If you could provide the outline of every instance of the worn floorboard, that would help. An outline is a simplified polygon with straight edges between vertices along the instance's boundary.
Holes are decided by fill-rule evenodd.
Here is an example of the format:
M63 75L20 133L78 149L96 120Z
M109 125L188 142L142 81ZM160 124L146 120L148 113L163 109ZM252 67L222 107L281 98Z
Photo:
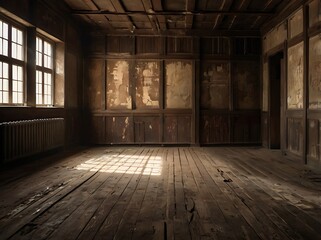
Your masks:
M262 148L222 147L98 147L78 151L67 156L60 155L0 170L0 239L160 239L302 239L321 239L321 175L319 171L296 163L282 156L279 151L270 151Z

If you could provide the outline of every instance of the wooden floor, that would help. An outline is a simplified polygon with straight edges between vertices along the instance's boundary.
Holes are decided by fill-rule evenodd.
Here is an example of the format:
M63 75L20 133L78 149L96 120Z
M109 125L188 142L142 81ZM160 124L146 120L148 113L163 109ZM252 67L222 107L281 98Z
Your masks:
M0 170L0 239L164 239L321 239L321 175L305 166L296 164L282 157L279 151L270 151L258 148L179 148L175 147L169 148L132 147L128 148L101 147L82 150L66 157L57 157L33 162L14 169Z

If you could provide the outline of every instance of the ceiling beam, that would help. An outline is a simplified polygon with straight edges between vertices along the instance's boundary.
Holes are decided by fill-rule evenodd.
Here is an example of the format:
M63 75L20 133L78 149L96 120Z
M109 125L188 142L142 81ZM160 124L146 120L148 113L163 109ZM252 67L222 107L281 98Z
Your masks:
M132 11L114 12L102 10L73 10L71 13L74 15L108 15L129 16L137 16L141 15L148 16L146 15L159 16L169 16L173 15L182 16L193 15L191 16L213 15L217 15L238 16L272 16L276 13L272 12L254 11L252 11L244 12L246 11L190 11L164 11L156 12Z
M171 29L173 30L168 29L164 31L160 31L158 34L152 33L154 32L150 29L151 30L145 29L136 29L134 33L131 35L136 36L148 36L152 34L154 35L152 36L193 36L197 37L202 36L248 36L259 37L260 35L260 31L256 30L215 30L211 31L198 29ZM127 29L120 30L118 29L115 31L107 31L99 29L98 29L91 31L91 35L97 36L108 35L128 35L128 33Z

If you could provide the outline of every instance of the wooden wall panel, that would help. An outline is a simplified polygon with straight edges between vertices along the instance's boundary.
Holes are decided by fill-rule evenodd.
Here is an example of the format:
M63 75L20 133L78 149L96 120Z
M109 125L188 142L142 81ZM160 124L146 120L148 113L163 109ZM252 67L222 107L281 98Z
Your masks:
M61 40L65 40L65 31L64 33L65 27L65 23L62 16L57 14L57 12L50 9L43 3L39 0L37 3L37 7L35 10L35 14L34 12L33 17L37 23L37 27L41 29L46 30L46 32L57 38Z
M87 88L86 95L87 93L86 103L87 107L92 110L100 110L102 107L102 81L104 80L105 72L104 70L105 66L105 61L100 59L89 59L86 61L87 73L88 74L86 77L87 81L86 82L86 90Z
M233 44L234 54L237 55L260 55L261 51L261 39L259 38L254 38L238 37L233 40Z
M190 37L128 36L106 36L106 52L101 56L102 49L87 57L92 62L89 68L89 82L93 79L102 79L95 87L90 85L88 102L90 114L106 117L105 130L105 142L111 144L145 143L176 144L213 144L256 143L260 142L260 116L255 112L260 108L259 88L260 84L258 59L256 46L251 39L244 38L241 56L237 56L237 60L232 60L237 54L230 49L231 37L209 37L203 39ZM207 43L212 48L208 52L199 45L203 42ZM245 60L248 54L252 55L250 60ZM99 38L99 45L103 46ZM103 70L98 63L102 63ZM98 58L103 60L94 60Z
M269 129L268 114L264 112L262 114L262 126L261 130L262 134L262 145L266 147L270 147L268 146L269 144Z
M89 133L90 139L92 143L102 144L105 143L105 118L101 116L92 116L90 119L90 126Z
M107 54L133 54L134 46L134 38L130 36L108 36L107 39Z
M286 21L285 21L281 23L276 27L264 36L263 41L263 50L265 53L274 48L284 43L287 39L288 32L287 29L287 25Z
M287 90L288 94L287 99L287 105L289 109L302 109L303 107L303 76L304 71L303 48L303 42L289 48L288 51L288 69L287 74L288 72Z
M319 120L315 119L310 119L308 122L308 156L314 159L320 159L320 144L319 140L320 138L319 133L320 135L319 128Z
M168 37L167 40L167 53L170 54L192 54L194 51L194 47L193 38L189 37Z
M205 60L202 64L201 77L201 108L210 109L229 109L229 102L230 98L229 93L230 71L230 67L229 63L225 62L205 62Z
M230 53L230 42L229 38L223 37L208 38L210 37L206 38L201 38L200 43L200 50L201 54L206 55L229 55Z
M256 115L246 114L235 115L233 118L233 141L236 143L257 143L261 142L261 125L260 123L261 119L259 114Z
M235 96L234 101L234 107L237 109L260 109L260 79L259 70L260 68L258 62L238 62L233 65L234 67L233 75L234 81L233 80L234 89L233 91Z
M160 61L137 61L135 65L135 74L134 78L136 79L136 92L135 107L138 109L142 109L159 108L160 104Z
M229 115L216 114L214 115L206 115L201 117L200 125L201 139L201 143L204 144L212 144L225 143L229 143L230 141L229 120Z
M116 144L123 143L134 143L134 129L133 118L128 116L116 116L114 117L106 117L106 138L105 142L108 143Z
M143 37L141 36L136 38L136 54L161 54L163 53L163 49L162 38L160 37Z
M310 38L309 45L309 87L309 108L312 109L321 109L321 34L315 36Z
M320 7L321 9L321 4L320 0L313 0L309 5L309 26L312 27L320 23L321 23L321 14Z
M104 36L98 36L94 37L91 37L89 41L88 39L88 45L87 54L90 55L98 55L105 54L106 49L106 37Z
M166 108L170 108L185 109L192 108L192 88L193 72L192 61L180 61L166 61L166 67L165 65L166 73Z
M262 111L266 111L265 112L269 110L269 102L268 104L269 98L269 79L269 66L267 62L266 61L263 65L263 73L262 96Z
M167 143L190 143L191 139L191 117L189 116L165 116L164 119L164 142Z
M303 10L301 9L294 14L294 15L289 18L289 37L292 38L302 33L303 33Z
M123 60L107 60L107 78L106 89L107 97L106 102L107 109L132 109L132 99L130 90L129 61Z
M287 125L287 149L290 151L301 155L303 152L303 123L302 119L298 118L288 118Z
M160 117L158 116L144 116L142 117L134 117L135 139L135 143L159 143L160 141L160 125L161 127L160 121Z

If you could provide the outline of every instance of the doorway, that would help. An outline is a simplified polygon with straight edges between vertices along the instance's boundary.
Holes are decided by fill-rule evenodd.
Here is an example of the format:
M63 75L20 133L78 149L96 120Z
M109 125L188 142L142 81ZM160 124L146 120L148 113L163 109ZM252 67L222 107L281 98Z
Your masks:
M269 93L270 119L270 138L269 145L271 149L280 149L281 145L281 86L284 66L283 65L284 61L283 60L284 56L283 52L279 52L269 58L269 81L270 89Z

